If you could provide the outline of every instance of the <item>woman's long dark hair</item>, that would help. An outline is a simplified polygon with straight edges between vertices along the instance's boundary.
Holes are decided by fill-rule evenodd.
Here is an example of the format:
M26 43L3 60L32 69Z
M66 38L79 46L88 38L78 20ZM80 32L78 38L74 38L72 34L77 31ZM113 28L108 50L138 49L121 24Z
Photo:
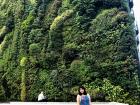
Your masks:
M83 94L80 92L80 89L83 89L84 91L83 95L87 95L87 94L86 90L84 86L80 86L78 91L80 96L81 95Z

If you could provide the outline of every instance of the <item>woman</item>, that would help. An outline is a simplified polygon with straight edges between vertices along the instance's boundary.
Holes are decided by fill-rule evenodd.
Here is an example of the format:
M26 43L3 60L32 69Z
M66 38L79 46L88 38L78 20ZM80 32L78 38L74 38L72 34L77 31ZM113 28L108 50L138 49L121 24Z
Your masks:
M87 94L86 89L82 86L80 87L79 88L79 94L77 96L77 105L91 105L91 99L89 94Z

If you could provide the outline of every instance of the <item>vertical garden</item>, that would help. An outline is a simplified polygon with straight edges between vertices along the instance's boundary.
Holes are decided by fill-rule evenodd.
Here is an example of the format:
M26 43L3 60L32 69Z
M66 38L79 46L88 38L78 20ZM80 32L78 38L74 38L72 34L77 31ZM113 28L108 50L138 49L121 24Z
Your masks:
M140 104L140 87L138 79L138 74L139 64L133 23L135 18L130 14L126 0L0 0L0 78L0 101L37 101L37 97L41 90L43 90L47 96L49 101L74 101L77 94L77 89L79 85L84 85L91 96L93 101L113 101L117 102L128 103L131 105L136 105Z

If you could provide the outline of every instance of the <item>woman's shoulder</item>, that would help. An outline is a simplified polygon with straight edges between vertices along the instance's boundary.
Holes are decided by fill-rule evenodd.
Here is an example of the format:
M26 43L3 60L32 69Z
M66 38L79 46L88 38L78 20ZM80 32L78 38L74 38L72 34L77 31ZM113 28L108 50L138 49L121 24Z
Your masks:
M80 97L79 93L77 96L78 97Z
M80 101L81 97L78 93L77 98L78 101L79 99Z
M87 92L87 96L90 97L90 96Z
M77 98L81 99L81 94L80 96L78 93Z

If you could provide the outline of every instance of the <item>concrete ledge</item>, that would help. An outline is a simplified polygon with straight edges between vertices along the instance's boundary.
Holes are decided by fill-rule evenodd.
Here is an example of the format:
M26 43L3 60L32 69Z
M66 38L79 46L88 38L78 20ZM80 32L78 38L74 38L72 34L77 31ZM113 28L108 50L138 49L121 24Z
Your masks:
M76 102L11 102L9 103L0 103L0 105L76 105ZM92 105L129 105L127 104L120 103L114 102L92 102Z

